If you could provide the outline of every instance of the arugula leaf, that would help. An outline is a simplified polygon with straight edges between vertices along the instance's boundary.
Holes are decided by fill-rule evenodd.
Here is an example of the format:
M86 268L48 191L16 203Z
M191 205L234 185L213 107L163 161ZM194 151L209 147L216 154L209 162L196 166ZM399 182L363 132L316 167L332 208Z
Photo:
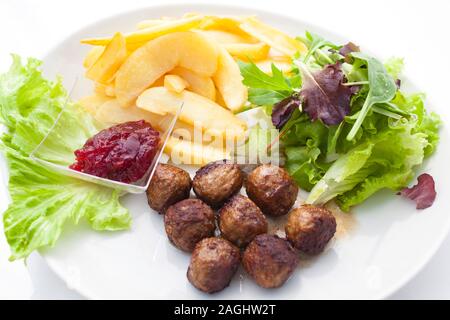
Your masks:
M391 101L394 97L397 91L397 87L392 77L387 72L385 68L381 62L374 58L362 53L355 52L351 55L358 59L363 60L367 63L368 71L369 91L364 104L351 130L347 136L347 140L353 140L364 119L373 105L377 103L385 103Z
M247 63L240 61L238 62L240 69L244 84L249 87L249 101L253 104L261 106L266 105L272 105L290 96L296 87L300 86L301 81L299 76L295 76L290 79L284 76L284 74L272 63L272 75L267 74L261 70L252 62Z
M274 91L265 89L255 88L248 88L248 100L253 104L260 106L271 106L286 98L290 96L290 93L286 91Z
M243 83L249 87L277 91L292 91L292 88L290 84L286 79L281 71L272 63L272 75L267 74L261 70L252 62L247 63L240 61L238 63L240 68L241 74L243 77Z
M303 60L304 63L308 63L309 59L318 51L322 48L326 46L327 46L331 48L336 49L339 47L329 41L316 34L306 31L305 34L305 38L299 37L303 43L304 42L307 46L308 48L308 52L306 55ZM334 63L334 61L329 58L325 58L328 60L328 63Z

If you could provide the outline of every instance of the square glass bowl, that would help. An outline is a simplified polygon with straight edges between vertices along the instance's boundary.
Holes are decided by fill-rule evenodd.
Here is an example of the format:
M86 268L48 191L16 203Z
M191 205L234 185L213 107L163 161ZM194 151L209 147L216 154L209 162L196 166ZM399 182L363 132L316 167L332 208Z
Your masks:
M160 160L167 142L171 135L176 122L183 107L182 103L179 107L176 114L164 118L165 125L151 123L152 127L164 127L167 129L163 132L159 131L160 135L160 142L156 153L151 164L143 178L133 183L125 183L104 178L70 169L68 165L62 163L67 161L59 161L57 156L44 158L40 156L41 151L45 150L47 154L52 153L57 154L59 150L56 150L53 142L57 139L63 125L68 125L61 122L62 115L67 112L67 107L74 94L80 86L79 82L76 79L75 82L61 112L57 117L49 132L32 152L30 158L51 170L67 176L118 190L122 192L135 193L144 193L147 189L157 166ZM83 147L85 140L79 145L75 146L70 146L73 152L78 149ZM74 154L72 163L76 160Z

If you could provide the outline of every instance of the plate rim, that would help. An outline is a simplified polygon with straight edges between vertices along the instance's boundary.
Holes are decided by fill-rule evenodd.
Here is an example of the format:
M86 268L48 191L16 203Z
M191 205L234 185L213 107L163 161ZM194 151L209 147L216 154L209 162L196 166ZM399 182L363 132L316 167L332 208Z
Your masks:
M321 30L332 35L336 38L346 39L340 33L326 29L317 24L299 19L291 15L278 12L271 12L266 9L261 9L252 4L252 5L245 4L241 5L214 3L197 1L193 2L186 2L162 4L150 4L123 11L102 17L90 23L84 25L60 39L40 56L43 61L65 41L86 29L89 29L100 23L119 18L142 11L149 11L156 8L169 10L174 7L178 10L183 6L187 11L191 10L202 9L211 11L216 10L224 10L233 11L246 10L254 12L257 15L267 15L279 18L284 18L301 23L310 27L310 28L320 32ZM439 249L450 232L450 217L441 233L426 253L422 257L420 262L412 267L401 277L394 281L383 290L373 297L374 300L387 299L407 284L418 275L432 259ZM66 278L61 266L51 259L47 258L44 252L38 250L37 253L41 256L52 271L66 284L68 288L77 292L86 299L101 299L87 289L80 286L71 286L69 282ZM415 87L414 80L405 73L404 76ZM434 106L434 99L427 96L428 104ZM367 51L371 52L370 47Z

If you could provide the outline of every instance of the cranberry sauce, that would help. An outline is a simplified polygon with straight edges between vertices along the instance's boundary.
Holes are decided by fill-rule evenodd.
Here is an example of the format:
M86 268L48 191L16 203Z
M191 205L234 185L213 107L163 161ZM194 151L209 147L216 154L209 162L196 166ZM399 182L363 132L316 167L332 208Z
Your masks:
M76 161L69 168L82 172L109 179L126 183L136 182L144 176L151 164L157 152L160 140L159 133L149 124L143 120L119 124L103 130L87 140L82 148L75 151Z

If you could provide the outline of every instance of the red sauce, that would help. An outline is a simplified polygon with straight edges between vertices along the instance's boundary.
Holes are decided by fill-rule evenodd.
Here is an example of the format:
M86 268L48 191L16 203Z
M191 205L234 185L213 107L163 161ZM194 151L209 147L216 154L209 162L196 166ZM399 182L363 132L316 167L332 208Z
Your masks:
M138 121L126 122L103 130L87 140L82 148L75 151L76 161L69 168L82 172L109 179L126 183L136 182L144 176L151 164L157 152L160 140L159 133L149 124L143 120Z

